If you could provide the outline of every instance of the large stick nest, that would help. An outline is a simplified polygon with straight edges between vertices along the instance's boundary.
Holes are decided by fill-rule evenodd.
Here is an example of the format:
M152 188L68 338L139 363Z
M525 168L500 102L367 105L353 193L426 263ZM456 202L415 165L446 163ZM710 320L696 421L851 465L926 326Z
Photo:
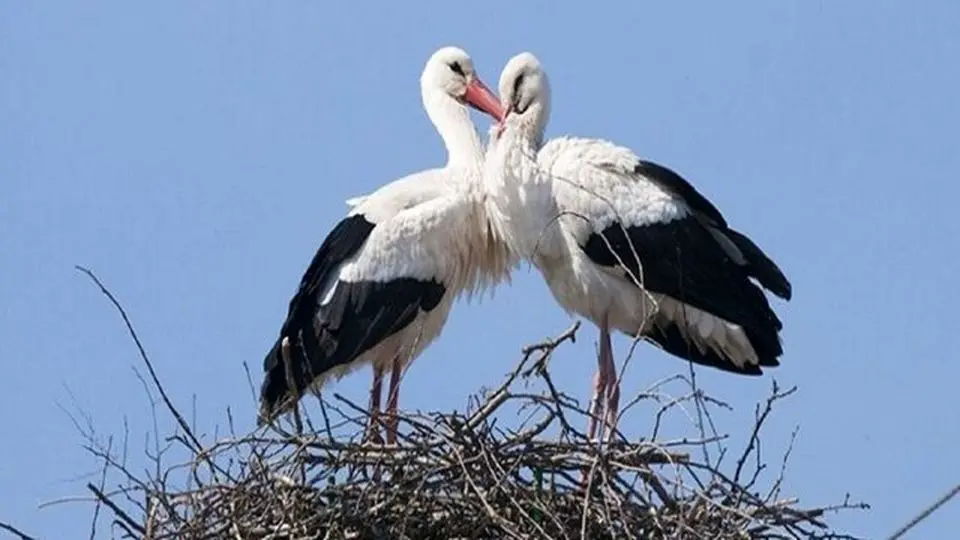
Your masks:
M367 412L341 396L319 396L318 426L297 412L288 431L274 425L246 436L233 435L204 446L158 387L163 400L181 426L165 448L149 454L155 465L149 473L137 474L89 431L89 449L105 462L101 486L89 484L97 505L111 511L114 534L131 538L335 539L358 538L665 538L678 539L855 538L832 531L823 520L827 512L864 507L847 501L832 506L802 509L781 495L786 456L780 465L780 473L761 493L758 481L764 468L759 452L760 431L775 402L791 394L774 384L770 397L757 407L755 425L737 459L724 464L726 438L702 427L711 424L710 410L725 404L704 395L686 375L662 381L630 403L622 415L641 402L652 403L653 430L649 437L629 441L619 432L611 443L590 442L580 430L587 422L587 412L554 385L547 362L556 347L575 336L576 325L556 339L525 348L522 360L498 388L473 395L466 412L400 413L401 438L396 446L362 443ZM696 435L667 441L660 435L663 419L679 409L695 409L701 418ZM174 467L162 464L174 449L188 450L188 458ZM668 398L662 388L672 382L686 384L686 395ZM123 480L112 490L103 486L118 473Z
M806 509L781 494L793 437L783 456L776 477L762 490L760 480L767 467L760 455L761 430L777 402L793 393L773 383L769 397L757 406L753 425L739 452L731 451L728 437L717 432L711 411L729 406L698 389L694 371L659 381L624 406L620 418L643 403L651 406L638 413L651 420L649 436L631 440L618 431L608 443L591 442L578 428L587 424L588 412L555 385L547 362L559 345L575 339L578 323L556 338L525 348L520 362L497 389L475 393L464 412L401 412L399 444L386 446L361 442L369 417L366 410L341 396L315 395L321 421L316 425L298 409L286 426L273 425L239 436L228 409L229 435L205 444L170 398L123 307L91 271L81 267L119 311L149 375L141 376L154 414L154 431L146 452L150 469L128 465L129 425L118 451L112 438L98 438L89 415L71 417L86 440L86 448L103 463L99 485L87 484L95 504L90 537L94 539L102 513L110 513L112 536L139 539L354 539L500 538L855 539L832 530L823 519L831 512L867 508L866 504L849 502ZM665 437L667 418L679 410L684 419L693 418L694 431L678 438ZM159 433L158 403L175 419L177 432L165 437ZM0 526L24 539L33 538L0 521ZM682 384L681 392L669 393L670 384Z

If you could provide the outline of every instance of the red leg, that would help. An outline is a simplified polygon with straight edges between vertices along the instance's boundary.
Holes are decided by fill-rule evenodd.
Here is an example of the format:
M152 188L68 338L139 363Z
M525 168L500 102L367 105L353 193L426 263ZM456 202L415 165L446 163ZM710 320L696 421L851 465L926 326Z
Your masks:
M597 432L597 427L598 419L603 417L603 407L606 401L606 393L610 374L608 372L608 363L606 359L610 354L607 350L610 341L603 338L606 333L606 317L601 321L600 333L598 363L598 369L594 378L594 389L589 411L590 417L588 424L588 439L593 439Z
M616 426L617 416L619 412L619 402L620 394L619 379L613 357L611 338L609 328L606 327L601 330L602 335L601 338L606 345L600 349L605 351L606 374L608 374L606 391L607 401L605 411L605 423L606 433L604 437L605 440L610 440L615 430Z
M369 412L369 417L367 429L365 436L366 441L378 444L382 444L379 427L383 372L383 367L378 365L374 365L374 377L370 395Z
M612 347L607 316L605 313L600 322L599 350L598 357L598 370L594 380L594 396L591 402L590 417L588 427L588 438L592 440L596 434L598 421L602 416L604 427L601 431L600 438L607 440L613 429L610 419L615 417L619 402L619 388L615 366L613 362ZM581 486L586 490L588 483L589 468L585 468L582 473L581 480Z
M399 389L402 373L402 367L399 357L394 359L391 365L391 378L388 393L387 418L387 444L396 444L397 439L398 421L397 417L399 397Z

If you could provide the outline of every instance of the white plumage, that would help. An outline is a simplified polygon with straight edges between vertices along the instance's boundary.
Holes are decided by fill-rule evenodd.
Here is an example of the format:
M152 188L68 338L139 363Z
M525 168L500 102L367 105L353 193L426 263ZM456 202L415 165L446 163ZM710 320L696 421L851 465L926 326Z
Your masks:
M292 408L306 391L319 389L330 377L337 378L368 362L374 366L374 383L370 394L373 422L379 410L381 378L385 369L392 370L388 412L396 411L400 371L439 335L455 299L461 293L471 294L508 278L509 260L505 246L494 243L484 216L480 181L483 147L465 105L470 105L500 119L502 112L496 99L475 75L470 57L461 49L449 47L438 50L428 61L421 77L422 99L427 112L446 145L449 160L444 168L427 170L392 182L372 193L347 200L350 212L325 239L302 279L279 336L264 363L265 378L261 389L261 424ZM388 442L394 442L397 428L392 421L387 427Z
M784 299L791 296L790 284L771 260L747 237L730 228L713 205L675 172L637 157L632 151L600 139L561 137L542 144L550 109L550 84L537 58L524 52L507 62L500 79L500 92L507 119L493 129L484 172L489 218L496 232L516 255L532 262L543 275L558 303L567 311L591 319L601 330L599 366L591 408L596 419L605 394L608 426L613 429L619 398L608 329L613 328L631 335L644 335L672 354L694 362L741 374L761 374L760 366L776 366L782 351L778 334L781 324L751 277ZM592 419L588 434L593 437L596 425Z
M349 212L348 216L360 216L376 225L360 251L341 265L338 281L351 282L366 281L387 282L400 276L425 281L436 279L455 292L470 292L498 282L505 274L506 268L495 255L505 256L505 250L490 245L486 250L480 248L493 240L484 226L483 208L475 189L479 181L478 169L450 170L442 169L427 171L391 184L372 194ZM403 189L390 190L409 180Z

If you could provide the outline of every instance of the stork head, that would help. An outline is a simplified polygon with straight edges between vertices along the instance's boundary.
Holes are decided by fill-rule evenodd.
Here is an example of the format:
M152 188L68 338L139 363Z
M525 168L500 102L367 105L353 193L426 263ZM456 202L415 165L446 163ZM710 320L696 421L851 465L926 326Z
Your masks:
M505 118L501 123L505 129L514 126L536 141L541 139L549 118L551 94L549 80L537 57L529 52L523 52L510 59L505 66L500 76L499 85L502 106L505 110Z
M471 57L463 50L452 45L438 50L429 58L421 75L421 87L425 104L431 102L435 96L442 95L449 96L461 104L466 105L485 113L500 121L504 115L500 102L476 74Z

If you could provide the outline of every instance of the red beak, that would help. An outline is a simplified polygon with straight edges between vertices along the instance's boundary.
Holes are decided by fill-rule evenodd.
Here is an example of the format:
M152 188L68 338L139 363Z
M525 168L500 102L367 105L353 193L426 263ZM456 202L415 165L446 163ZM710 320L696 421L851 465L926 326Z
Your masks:
M486 86L479 78L474 78L467 86L464 96L465 102L474 108L491 116L498 122L502 122L505 115L499 100Z

